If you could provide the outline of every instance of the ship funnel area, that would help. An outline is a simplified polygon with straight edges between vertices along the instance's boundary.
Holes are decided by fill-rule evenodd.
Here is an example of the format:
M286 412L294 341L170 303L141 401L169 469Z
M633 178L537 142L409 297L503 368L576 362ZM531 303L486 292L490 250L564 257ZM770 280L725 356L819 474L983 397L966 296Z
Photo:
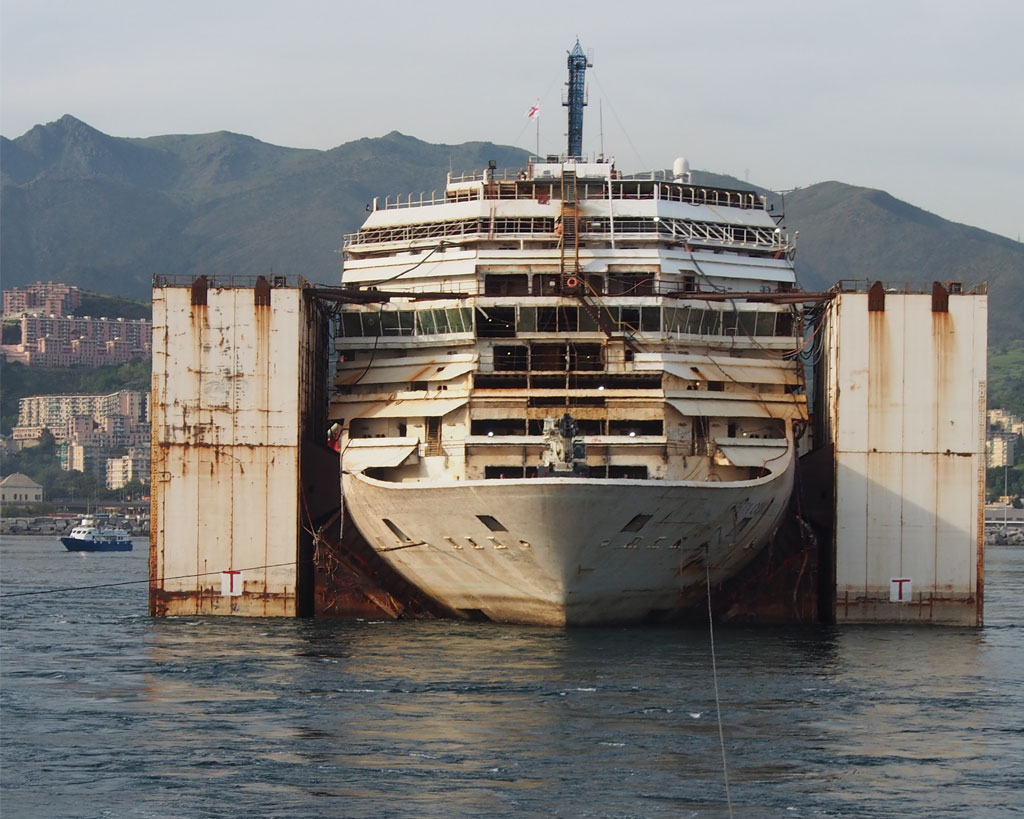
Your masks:
M577 39L574 49L569 52L568 59L569 78L567 84L567 95L562 104L568 108L568 158L582 158L583 108L587 104L585 88L585 72L588 67L592 67L592 62L588 59Z

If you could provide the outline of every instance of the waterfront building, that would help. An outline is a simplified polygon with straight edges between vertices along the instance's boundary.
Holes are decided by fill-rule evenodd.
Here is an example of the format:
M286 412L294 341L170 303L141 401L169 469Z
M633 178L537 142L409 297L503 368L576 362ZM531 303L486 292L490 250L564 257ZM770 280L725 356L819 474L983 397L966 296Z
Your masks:
M22 473L14 473L0 480L0 503L6 504L11 503L22 503L41 502L43 498L43 487Z

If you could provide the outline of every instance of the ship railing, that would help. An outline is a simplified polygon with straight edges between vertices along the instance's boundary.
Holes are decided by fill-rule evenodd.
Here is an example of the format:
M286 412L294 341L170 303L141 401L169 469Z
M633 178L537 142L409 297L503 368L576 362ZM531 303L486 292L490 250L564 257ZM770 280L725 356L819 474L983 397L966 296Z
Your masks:
M786 254L795 248L796 238L776 228L693 221L684 219L651 217L592 217L579 220L580 241L624 239L635 240L657 240L707 246L767 251L773 253ZM418 243L435 243L439 240L459 241L480 240L514 240L551 242L557 239L555 220L549 217L480 218L474 218L364 229L344 236L344 250L369 250L371 246L408 245Z
M566 153L563 154L533 155L529 157L529 164L531 167L538 164L563 164L570 163L587 164L590 162L589 155L583 154L580 156L571 157ZM608 164L611 160L607 159L601 154L593 160L596 163Z
M581 180L577 190L579 200L658 200L716 207L732 207L748 210L766 210L766 197L755 192L676 183L651 185L649 180L638 178L612 180L610 191L607 182ZM453 178L453 182L474 181L494 182L481 187L388 195L382 200L376 196L367 208L372 211L401 209L484 200L534 200L544 203L557 200L561 188L550 180L528 179L524 171L514 175L505 175L488 177L466 174Z
M455 201L469 201L478 197L475 191L458 192L465 195L457 200L439 193L435 190L428 193L426 192L390 195L386 196L382 204L379 197L375 197L372 204L372 210L389 210L443 204Z
M453 173L448 174L449 183L456 183L482 181L512 181L524 178L522 169L499 169L489 170L483 170Z
M917 281L881 282L886 293L899 294L927 294L932 292L933 285L935 280ZM989 285L985 282L965 286L962 282L948 279L938 279L950 294L979 295L987 294ZM876 280L872 279L855 280L845 279L834 284L831 291L841 293L864 293L871 289Z
M207 286L211 288L234 289L254 288L259 278L266 279L272 288L305 288L309 286L309 282L301 276L269 272L265 274L243 274L219 275L204 274ZM175 274L155 274L153 278L153 287L191 287L201 275Z

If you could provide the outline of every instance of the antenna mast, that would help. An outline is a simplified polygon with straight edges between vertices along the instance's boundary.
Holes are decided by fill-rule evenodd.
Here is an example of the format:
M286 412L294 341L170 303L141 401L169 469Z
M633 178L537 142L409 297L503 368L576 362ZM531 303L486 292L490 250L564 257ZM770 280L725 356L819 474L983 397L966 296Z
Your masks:
M568 158L582 158L583 108L587 103L585 96L585 68L592 67L577 38L576 43L568 58L569 79L567 85L568 89L567 98L562 104L569 108L568 117Z

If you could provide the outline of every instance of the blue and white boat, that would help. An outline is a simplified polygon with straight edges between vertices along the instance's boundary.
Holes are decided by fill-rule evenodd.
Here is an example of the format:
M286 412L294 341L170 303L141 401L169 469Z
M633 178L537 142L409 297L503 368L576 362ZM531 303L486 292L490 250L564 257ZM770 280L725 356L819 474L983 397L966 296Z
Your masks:
M98 524L92 517L85 517L78 525L74 527L69 535L61 537L60 540L68 551L132 551L133 545L129 534L125 530L116 528L107 528L102 523Z

